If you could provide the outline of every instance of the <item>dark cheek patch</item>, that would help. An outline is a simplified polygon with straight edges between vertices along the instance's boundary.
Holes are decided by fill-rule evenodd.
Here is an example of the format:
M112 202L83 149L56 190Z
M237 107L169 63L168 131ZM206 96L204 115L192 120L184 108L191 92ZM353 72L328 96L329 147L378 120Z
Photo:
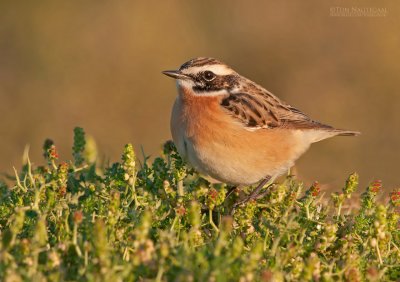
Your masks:
M210 81L206 81L205 79L200 76L197 76L192 78L196 85L192 88L196 92L209 92L218 91L224 89L228 90L229 91L238 84L238 83L233 75L228 75L224 76L217 76L214 80Z

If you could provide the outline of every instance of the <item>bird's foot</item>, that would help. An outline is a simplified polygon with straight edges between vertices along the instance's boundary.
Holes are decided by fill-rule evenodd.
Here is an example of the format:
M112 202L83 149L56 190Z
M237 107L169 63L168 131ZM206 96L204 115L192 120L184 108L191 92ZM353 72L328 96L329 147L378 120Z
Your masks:
M267 184L271 179L271 177L267 176L269 177L264 178L254 190L244 199L235 203L233 206L231 213L233 215L234 212L237 207L246 203L252 200L256 200L263 197L268 193L269 193L269 190L268 190L264 192L260 193L265 184ZM269 183L267 186L268 189L273 183Z

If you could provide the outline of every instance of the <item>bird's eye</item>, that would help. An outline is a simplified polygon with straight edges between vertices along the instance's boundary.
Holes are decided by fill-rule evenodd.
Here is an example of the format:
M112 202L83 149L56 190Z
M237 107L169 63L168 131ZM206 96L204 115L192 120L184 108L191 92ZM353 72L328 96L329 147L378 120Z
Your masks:
M204 79L208 81L213 81L211 80L215 79L216 76L213 72L209 71L205 71L203 77L204 75Z

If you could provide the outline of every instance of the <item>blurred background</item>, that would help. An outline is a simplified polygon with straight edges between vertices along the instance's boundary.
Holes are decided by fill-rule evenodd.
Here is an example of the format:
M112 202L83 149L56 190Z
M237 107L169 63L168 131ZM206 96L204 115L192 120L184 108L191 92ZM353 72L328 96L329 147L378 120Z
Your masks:
M30 158L37 164L43 163L42 150L43 140L53 138L63 160L70 159L74 126L80 126L96 140L100 156L111 161L119 160L124 144L132 142L140 155L141 145L147 155L157 156L160 152L162 143L170 138L169 125L170 112L176 93L174 82L161 74L162 70L178 68L184 62L194 57L203 56L215 57L227 63L243 75L257 82L290 104L309 114L312 118L337 127L362 131L362 136L355 138L338 137L315 144L297 163L296 174L308 184L315 180L339 190L349 173L356 171L360 174L363 186L375 178L382 179L386 190L400 186L399 166L400 158L400 95L399 90L400 68L400 2L352 0L340 1L134 1L28 1L0 0L0 171L12 174L12 166L19 167L25 145L30 144ZM386 16L331 16L332 9L353 7L386 9Z

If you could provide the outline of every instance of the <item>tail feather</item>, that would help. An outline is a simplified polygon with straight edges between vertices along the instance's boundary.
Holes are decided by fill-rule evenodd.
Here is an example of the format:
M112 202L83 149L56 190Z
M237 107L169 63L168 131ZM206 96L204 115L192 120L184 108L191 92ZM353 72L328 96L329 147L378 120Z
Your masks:
M302 131L305 137L308 139L310 143L314 143L322 140L336 136L356 136L361 134L360 132L356 131L343 130L339 129L335 129L331 128L333 129L316 129L306 130Z
M340 136L357 136L361 134L361 132L357 131L343 130L339 129L335 129L334 132L338 133L335 135Z

